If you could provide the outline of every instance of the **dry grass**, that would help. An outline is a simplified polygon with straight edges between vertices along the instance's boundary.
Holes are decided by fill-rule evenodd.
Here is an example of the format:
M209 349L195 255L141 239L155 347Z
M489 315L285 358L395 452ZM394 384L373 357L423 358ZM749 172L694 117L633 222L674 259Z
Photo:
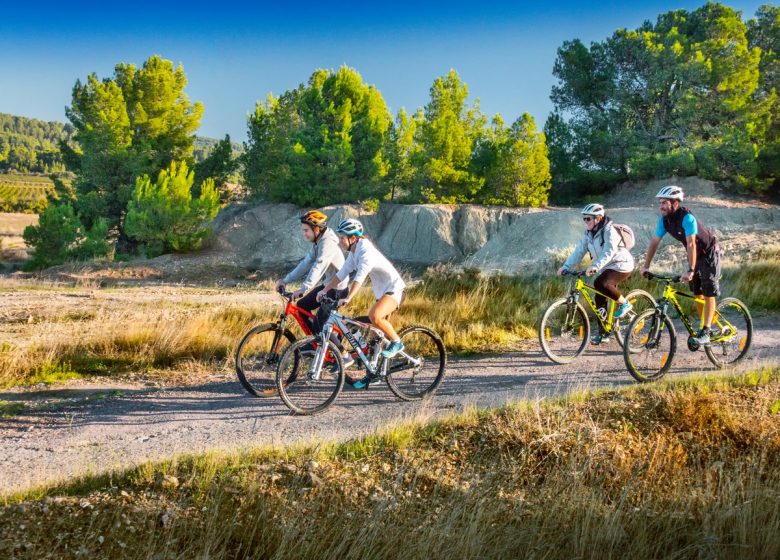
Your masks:
M0 386L63 379L79 375L124 375L130 373L168 377L180 374L195 379L199 373L233 370L232 355L242 335L254 324L276 320L282 304L272 298L242 303L242 294L252 293L244 288L214 290L204 293L168 287L166 293L150 295L140 290L106 290L89 284L70 289L50 283L29 283L21 286L38 308L31 312L23 305L18 312L0 314ZM458 271L443 268L430 270L423 279L408 291L406 302L392 320L398 328L410 323L424 323L440 333L449 352L462 354L521 350L534 342L536 322L549 301L566 294L568 282L543 272L521 276L487 276L474 270ZM770 248L759 254L756 260L738 267L724 268L723 294L741 297L751 309L780 310L780 295L775 280L780 272L780 250ZM364 289L345 313L364 314L374 301L370 289ZM624 286L624 292L639 286L658 296L660 285L634 276ZM0 293L21 288L0 282ZM73 305L79 296L85 298L84 305ZM49 302L58 297L69 305ZM103 300L93 296L103 294Z
M82 290L34 284L29 294L17 295L18 305L5 311L0 322L0 333L5 341L0 346L0 387L22 383L49 382L81 375L124 375L130 373L170 377L180 373L191 375L233 367L230 359L241 336L255 324L276 319L280 306L267 298L263 301L254 293L244 290L225 295L216 290L194 290L167 288L165 293L150 294L141 290ZM248 302L240 306L243 298Z
M780 371L768 369L734 378L710 377L577 397L556 403L520 403L501 410L475 411L431 424L405 425L372 437L328 447L255 451L229 456L206 455L141 467L121 475L82 479L71 484L10 499L0 509L0 549L7 558L109 557L114 558L515 558L778 558L780 551Z

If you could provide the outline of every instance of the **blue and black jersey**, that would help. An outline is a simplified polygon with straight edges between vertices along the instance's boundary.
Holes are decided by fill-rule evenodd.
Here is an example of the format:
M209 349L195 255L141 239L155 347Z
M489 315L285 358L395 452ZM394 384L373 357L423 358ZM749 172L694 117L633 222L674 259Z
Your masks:
M697 253L702 254L707 254L715 250L717 246L717 241L714 235L686 208L680 207L678 210L666 216L660 216L655 233L660 238L667 232L674 238L679 241L687 248L687 237L690 235L696 235L696 241Z

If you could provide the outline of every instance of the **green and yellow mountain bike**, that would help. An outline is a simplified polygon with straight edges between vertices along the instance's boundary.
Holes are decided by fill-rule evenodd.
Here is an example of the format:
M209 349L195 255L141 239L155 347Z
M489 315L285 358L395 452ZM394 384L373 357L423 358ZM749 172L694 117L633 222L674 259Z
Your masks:
M590 337L591 328L587 313L580 300L581 298L593 312L603 332L615 336L619 344L623 345L623 334L626 325L632 321L636 315L654 307L656 302L649 293L639 289L629 292L626 296L634 308L622 318L614 319L616 302L589 284L582 280L585 271L563 273L576 277L576 282L570 288L568 296L554 301L542 315L539 328L539 339L545 355L555 363L563 364L572 362L585 351ZM590 292L608 297L608 309L600 313Z
M704 299L678 290L671 285L682 281L680 276L665 276L648 273L645 277L665 282L663 295L654 308L638 314L629 325L627 331L627 341L624 347L624 361L631 375L641 383L660 379L670 368L676 351L677 335L669 314L670 306L675 309L689 334L687 344L690 351L700 350L698 342L692 339L696 333L691 321L683 309L678 298L690 299L703 307ZM746 304L735 298L729 297L721 300L717 305L711 329L710 344L704 345L704 351L712 363L721 368L739 361L745 357L751 345L753 329L752 318Z

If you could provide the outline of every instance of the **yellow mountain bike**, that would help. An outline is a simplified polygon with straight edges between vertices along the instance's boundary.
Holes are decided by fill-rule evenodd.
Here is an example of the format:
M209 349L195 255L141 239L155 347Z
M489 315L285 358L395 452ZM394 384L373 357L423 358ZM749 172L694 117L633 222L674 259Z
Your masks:
M638 314L629 325L627 331L627 341L624 347L624 360L629 371L636 380L644 382L660 379L669 369L676 351L677 335L669 314L670 306L675 309L689 334L687 344L690 351L700 350L698 341L693 340L696 332L689 317L683 309L678 298L690 299L702 306L702 322L704 298L676 290L671 284L681 282L681 276L664 276L648 273L646 277L664 282L663 295L654 308ZM746 305L738 299L730 297L723 299L718 303L711 328L710 343L704 346L704 351L712 363L719 367L733 364L744 358L751 345L753 329L752 317Z
M554 301L542 315L539 328L539 341L546 356L555 363L563 364L572 362L584 352L589 341L591 328L587 313L579 298L581 298L593 312L604 334L614 335L618 342L622 347L625 327L636 315L654 307L656 302L649 293L638 289L630 292L625 296L631 303L634 309L618 320L614 319L616 302L581 279L586 271L573 272L567 271L565 275L575 276L576 280L570 288L568 296ZM600 313L590 292L608 297L608 309Z

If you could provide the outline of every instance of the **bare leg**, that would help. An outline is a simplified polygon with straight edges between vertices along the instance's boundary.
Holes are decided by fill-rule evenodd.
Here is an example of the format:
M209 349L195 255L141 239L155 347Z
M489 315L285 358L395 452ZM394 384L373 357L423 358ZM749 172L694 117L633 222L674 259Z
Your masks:
M372 307L369 311L368 315L371 322L373 324L383 332L390 341L394 341L399 339L398 335L391 324L387 319L390 314L398 308L398 304L395 299L388 295L383 295Z

